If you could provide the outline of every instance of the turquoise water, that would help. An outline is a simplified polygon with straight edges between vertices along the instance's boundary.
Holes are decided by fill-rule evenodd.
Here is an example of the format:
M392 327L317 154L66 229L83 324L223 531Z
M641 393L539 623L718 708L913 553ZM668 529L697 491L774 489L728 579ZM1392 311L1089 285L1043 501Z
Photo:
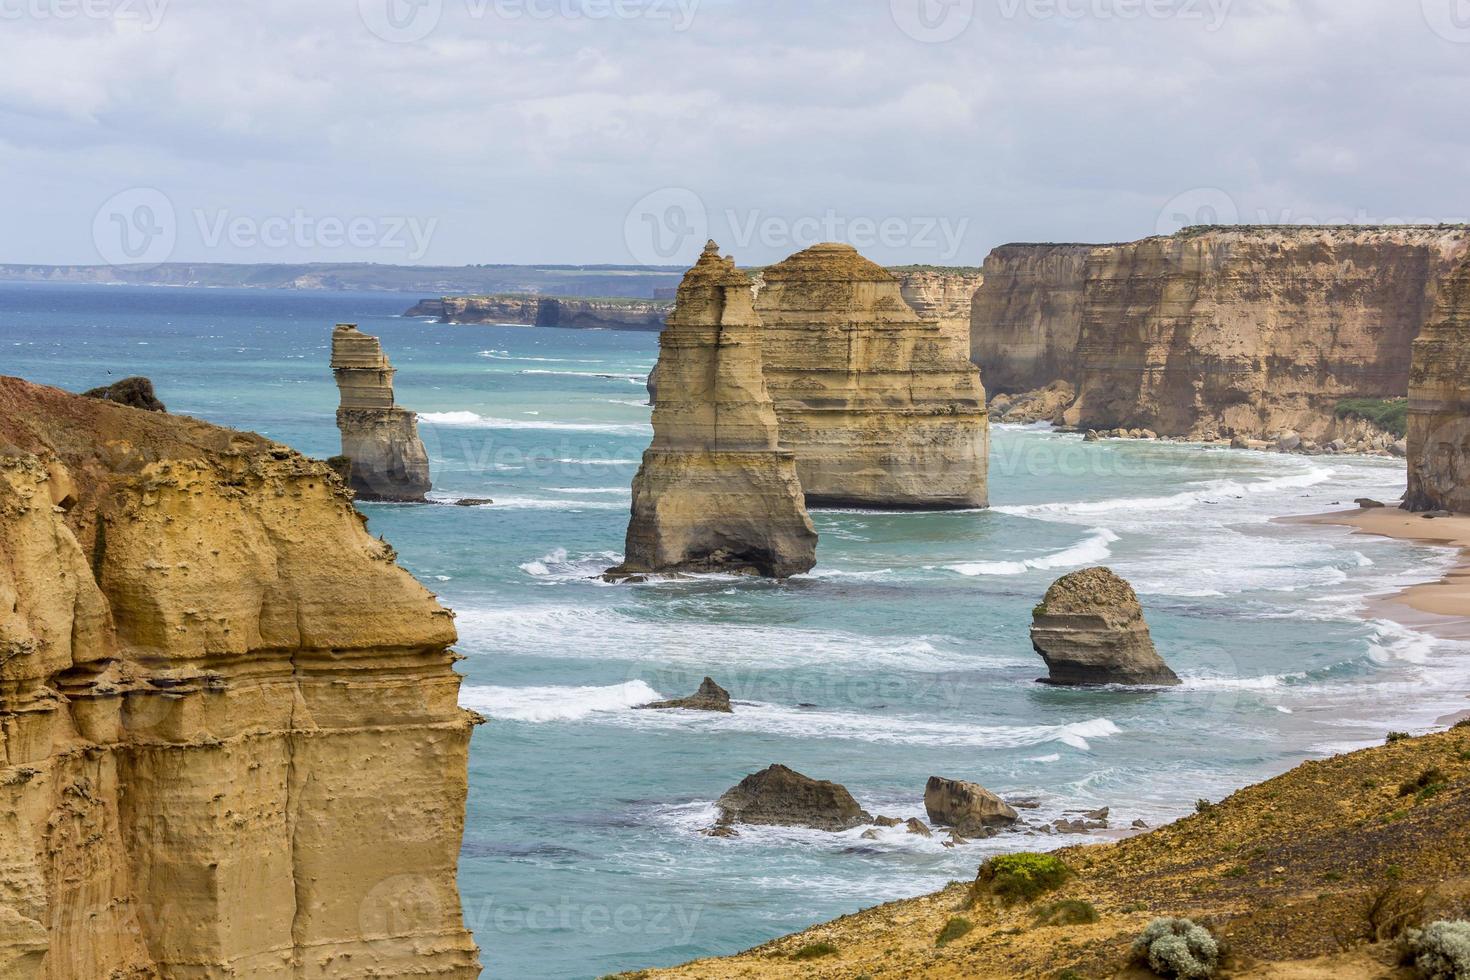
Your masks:
M1076 842L1016 834L954 850L892 830L876 841L796 830L749 829L736 839L704 838L719 793L773 761L846 784L870 812L922 817L922 786L931 773L976 780L1004 794L1039 798L1038 819L1110 804L1117 824L1163 821L1308 757L1381 740L1387 728L1414 729L1465 705L1467 649L1357 616L1365 596L1438 576L1449 553L1270 519L1403 492L1401 463L1284 457L1174 445L1083 442L1045 430L996 431L991 511L953 514L817 513L821 544L817 571L782 585L714 578L610 587L591 577L619 558L636 461L650 436L642 383L657 354L654 335L503 327L451 327L397 318L415 296L106 287L0 286L0 372L77 389L138 372L152 377L170 410L259 431L318 457L338 451L327 343L333 322L352 319L381 337L398 370L399 401L421 412L439 498L494 497L493 508L363 505L372 525L459 616L465 703L493 719L475 735L461 889L490 977L586 977L738 950L823 919L969 877L988 852ZM1026 640L1031 607L1064 571L1105 561L1139 588L1158 646L1186 682L1170 691L1054 690L1034 684L1043 667ZM629 711L633 703L689 693L710 673L743 702L728 718Z

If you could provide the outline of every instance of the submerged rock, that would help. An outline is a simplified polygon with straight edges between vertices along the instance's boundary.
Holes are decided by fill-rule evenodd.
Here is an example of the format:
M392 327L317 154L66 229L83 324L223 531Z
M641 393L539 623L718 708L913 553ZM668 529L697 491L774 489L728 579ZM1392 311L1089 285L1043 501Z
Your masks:
M633 484L632 514L627 533L624 563L606 574L614 579L656 572L731 572L780 578L804 572L814 567L817 536L807 512L794 456L780 445L777 416L765 385L761 360L761 323L752 306L750 280L711 242L679 287L677 304L661 337L653 418L654 436Z
M348 483L362 501L423 502L431 486L428 455L418 433L416 414L394 404L393 386L394 371L377 338L361 333L354 324L338 324L333 332L331 364L341 396L336 418L342 441L342 456L349 460Z
M1046 662L1050 673L1042 682L1060 685L1177 685L1180 681L1156 651L1135 592L1129 584L1108 569L1099 567L1068 574L1052 585L1042 603L1034 609L1031 635L1033 646Z
M697 692L692 697L662 701L636 706L644 710L669 710L678 709L725 713L733 713L729 693L709 677L705 677Z
M988 835L991 829L1013 825L1019 818L1017 812L1000 798L978 784L934 776L927 781L924 800L926 811L932 824L951 828L957 834L976 836Z
M83 397L94 398L146 411L166 412L166 407L156 396L152 382L147 377L133 376L121 380L110 385L93 388L83 393Z
M815 780L778 764L745 778L717 801L721 825L743 824L807 827L834 833L873 822L871 816L860 807L845 787L832 782Z

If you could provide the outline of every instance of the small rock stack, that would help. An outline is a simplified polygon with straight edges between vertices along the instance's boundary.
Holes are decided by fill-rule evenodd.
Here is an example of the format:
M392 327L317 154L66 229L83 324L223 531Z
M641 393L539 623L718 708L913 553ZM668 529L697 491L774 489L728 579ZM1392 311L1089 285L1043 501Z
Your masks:
M1170 686L1180 684L1179 678L1157 653L1142 614L1142 608L1132 587L1108 568L1090 568L1064 576L1051 586L1041 604L1035 608L1031 635L1034 648L1048 664L1049 676L1042 682L1068 686L1112 684L1150 686Z
M362 501L422 502L431 487L428 455L418 433L416 414L395 405L393 390L394 371L377 338L361 333L354 324L339 324L334 328L331 364L340 393L337 421L342 441L342 457L351 465L333 462Z

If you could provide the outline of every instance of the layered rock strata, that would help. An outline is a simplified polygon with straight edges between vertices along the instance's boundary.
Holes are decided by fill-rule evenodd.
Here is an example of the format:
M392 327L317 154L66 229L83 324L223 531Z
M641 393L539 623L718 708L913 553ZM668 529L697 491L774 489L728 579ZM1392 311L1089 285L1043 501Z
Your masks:
M1135 592L1129 584L1107 568L1089 568L1063 577L1051 586L1041 604L1034 609L1031 637L1035 649L1050 668L1045 683L1068 686L1108 684L1166 686L1178 685L1179 679L1156 651Z
M781 445L777 417L764 380L761 359L761 322L752 307L750 281L712 241L681 284L675 309L661 337L653 415L654 436L633 484L632 515L627 533L624 564L607 573L615 578L652 572L725 571L783 577L808 571L815 563L816 533L806 510L794 455Z
M970 362L962 333L947 329L941 319L924 319L908 305L894 276L845 245L827 244L812 247L764 270L764 287L754 303L764 325L764 371L780 422L782 440L796 453L797 468L809 505L928 509L973 508L987 505L988 418L979 373Z
M872 816L861 808L845 787L829 781L813 779L779 764L747 777L720 797L716 804L722 825L740 824L788 826L803 826L830 832L840 832L872 822Z
M1346 398L1399 399L1407 393L1411 344L1433 307L1440 280L1470 251L1470 231L1463 227L1197 227L1132 243L1090 246L1004 246L987 261L984 283L974 298L972 353L993 391L1035 390L1059 379L1075 384L1078 394L1063 421L1080 429L1148 428L1168 437L1268 438L1289 430L1322 444L1339 437L1336 409Z
M1444 510L1470 513L1470 260L1465 261L1443 284L1435 314L1414 344L1408 412L1408 487L1404 507L1416 511Z
M920 267L889 270L899 279L901 296L922 319L939 322L951 337L968 347L974 295L983 283L983 275L979 269L935 269Z
M5 976L24 980L407 977L478 977L477 951L462 922L456 883L472 716L458 708L451 614L394 562L393 550L367 533L345 489L328 469L264 438L0 378L0 827L0 961Z
M394 404L393 369L377 338L362 333L352 324L339 324L333 331L331 364L341 396L336 418L342 440L342 456L351 462L348 481L361 500L375 501L422 502L431 486L428 456L418 431L416 414Z
M654 331L662 330L674 304L668 300L608 299L589 299L524 295L492 295L488 296L452 296L422 301L406 312L406 316L435 318L445 324L496 324L567 328Z

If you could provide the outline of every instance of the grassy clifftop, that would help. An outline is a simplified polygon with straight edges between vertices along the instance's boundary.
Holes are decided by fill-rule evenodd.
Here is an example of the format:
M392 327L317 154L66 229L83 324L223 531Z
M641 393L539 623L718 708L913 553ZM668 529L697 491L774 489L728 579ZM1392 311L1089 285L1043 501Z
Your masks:
M1088 978L1135 975L1129 966L1131 941L1157 916L1186 916L1211 929L1225 949L1224 975L1261 978L1316 977L1364 978L1397 976L1392 941L1404 928L1470 911L1470 726L1416 738L1397 738L1386 745L1302 765L1279 777L1248 788L1179 822L1122 842L1055 852L1073 874L1060 888L1032 900L1005 904L984 893L971 901L971 882L957 883L937 894L869 909L730 958L624 976L646 978L762 978L1003 977ZM1087 904L1097 915L1061 915L1056 909L1082 909ZM963 917L972 928L955 937L955 917Z

